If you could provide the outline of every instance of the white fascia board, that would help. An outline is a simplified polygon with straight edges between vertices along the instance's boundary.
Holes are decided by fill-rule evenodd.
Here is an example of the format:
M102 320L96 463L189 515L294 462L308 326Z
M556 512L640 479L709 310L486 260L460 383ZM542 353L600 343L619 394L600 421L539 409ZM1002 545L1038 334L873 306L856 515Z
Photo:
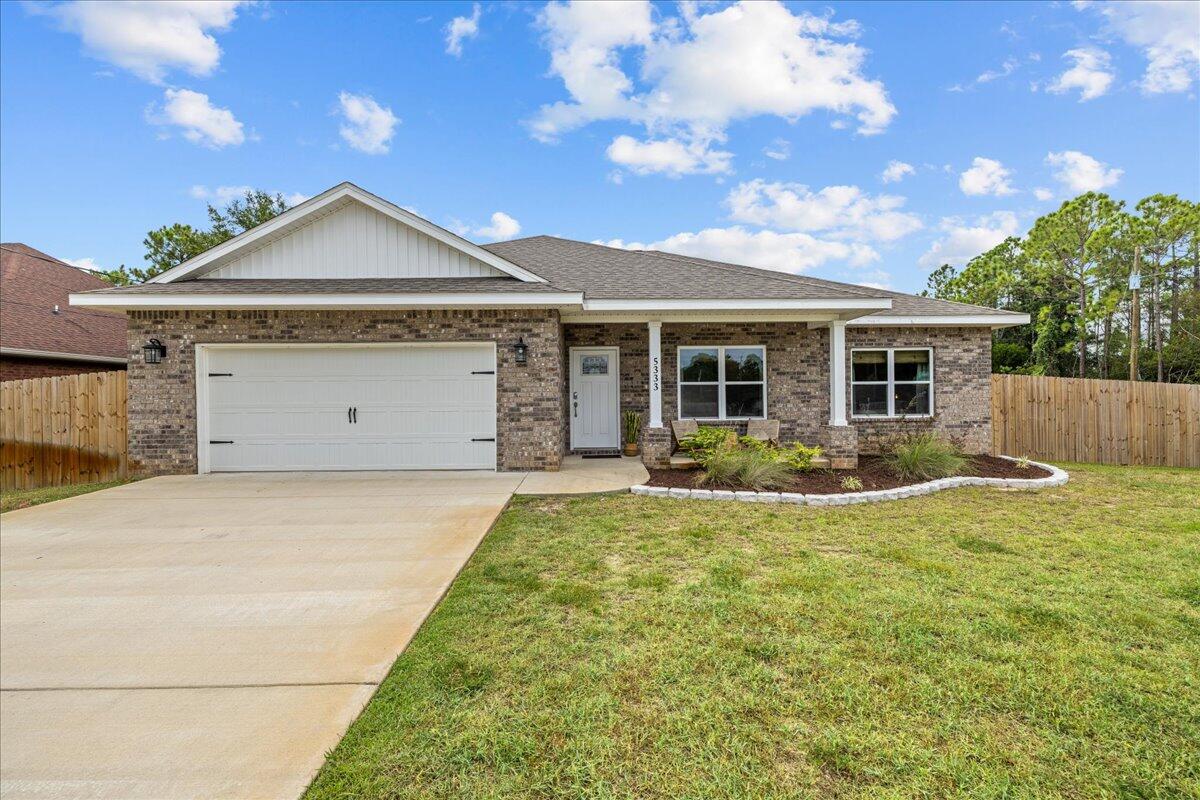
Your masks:
M817 311L730 310L718 311L702 311L599 312L563 311L561 322L571 324L645 323L653 321L664 323L699 322L717 323L726 322L785 322L815 325L826 325L831 320L837 318L837 312Z
M999 315L980 314L968 315L952 315L898 316L884 315L859 317L849 321L848 325L858 327L923 327L986 326L994 328L1010 327L1030 323L1029 314L1014 314Z
M584 311L725 311L758 310L770 311L811 310L860 310L867 312L891 309L892 301L888 298L864 298L860 299L726 299L697 300L647 299L603 299L585 300Z
M469 255L509 275L525 282L546 283L544 279L456 235L348 182L344 182L288 210L269 221L247 231L183 263L148 280L147 283L169 283L203 274L217 267L219 261L242 249L264 241L282 228L295 224L348 197Z
M174 294L134 294L100 292L70 294L71 305L127 309L148 308L172 309L331 309L453 307L538 307L581 306L582 293L537 292L533 293L503 293L353 294Z
M118 357L50 351L20 348L0 347L0 356L35 358L105 364L127 364L128 358Z

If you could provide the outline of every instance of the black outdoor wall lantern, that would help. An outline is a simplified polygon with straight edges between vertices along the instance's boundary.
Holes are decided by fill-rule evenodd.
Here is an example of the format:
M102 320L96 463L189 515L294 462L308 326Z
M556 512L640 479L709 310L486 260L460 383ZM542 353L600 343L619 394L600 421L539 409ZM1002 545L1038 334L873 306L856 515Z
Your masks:
M144 360L145 364L159 364L166 353L166 346L161 343L157 338L152 338L143 346Z
M513 347L515 358L515 363L519 365L523 365L527 363L528 347L524 342L521 336L518 341Z

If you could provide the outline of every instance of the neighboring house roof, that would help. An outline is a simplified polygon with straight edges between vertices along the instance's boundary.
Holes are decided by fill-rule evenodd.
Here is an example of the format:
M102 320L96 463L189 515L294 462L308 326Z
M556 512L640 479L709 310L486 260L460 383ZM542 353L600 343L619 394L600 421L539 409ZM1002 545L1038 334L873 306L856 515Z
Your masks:
M69 304L69 294L107 288L109 284L97 276L63 262L24 244L0 243L0 354L65 358L76 355L83 360L110 360L114 363L125 361L127 356L126 320L123 315L92 309L73 307Z
M193 307L289 307L458 304L499 305L551 304L579 309L585 314L605 312L755 309L791 313L820 310L853 319L854 324L924 324L1013 325L1029 321L1025 315L677 254L648 250L628 250L543 235L477 246L350 184L342 184L144 284L91 294L76 300L87 305L185 307L194 298ZM451 267L444 277L430 277L425 261L408 273L419 277L340 277L348 267L361 269L364 275L405 273L404 257L415 251L401 244L394 227L399 222L446 247L454 247L505 277L472 277ZM354 201L376 212L380 217L322 223ZM289 272L294 262L307 277L277 277ZM301 229L294 242L274 243ZM295 253L308 246L303 258ZM239 277L224 277L232 269Z

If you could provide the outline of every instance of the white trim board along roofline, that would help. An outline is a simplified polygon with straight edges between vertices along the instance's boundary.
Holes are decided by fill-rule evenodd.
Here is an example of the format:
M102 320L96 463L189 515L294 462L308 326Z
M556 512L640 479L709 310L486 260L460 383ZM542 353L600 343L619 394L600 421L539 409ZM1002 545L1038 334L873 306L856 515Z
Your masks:
M317 309L326 308L359 309L400 307L419 308L482 307L534 307L581 306L583 299L580 293L563 292L499 293L486 294L456 293L379 294L357 293L329 294L286 293L272 294L206 294L202 293L138 294L125 294L101 292L70 294L71 305L122 308L197 309Z

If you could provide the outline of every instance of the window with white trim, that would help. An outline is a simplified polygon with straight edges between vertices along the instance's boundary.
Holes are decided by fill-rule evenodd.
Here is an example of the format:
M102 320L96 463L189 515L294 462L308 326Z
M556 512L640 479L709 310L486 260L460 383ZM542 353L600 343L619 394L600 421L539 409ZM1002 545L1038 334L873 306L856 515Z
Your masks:
M881 349L853 349L851 357L851 410L854 417L885 417L928 416L932 415L932 348L903 348Z
M678 352L678 406L680 419L735 419L764 418L766 411L765 370L765 346L712 346L708 347L679 347Z

